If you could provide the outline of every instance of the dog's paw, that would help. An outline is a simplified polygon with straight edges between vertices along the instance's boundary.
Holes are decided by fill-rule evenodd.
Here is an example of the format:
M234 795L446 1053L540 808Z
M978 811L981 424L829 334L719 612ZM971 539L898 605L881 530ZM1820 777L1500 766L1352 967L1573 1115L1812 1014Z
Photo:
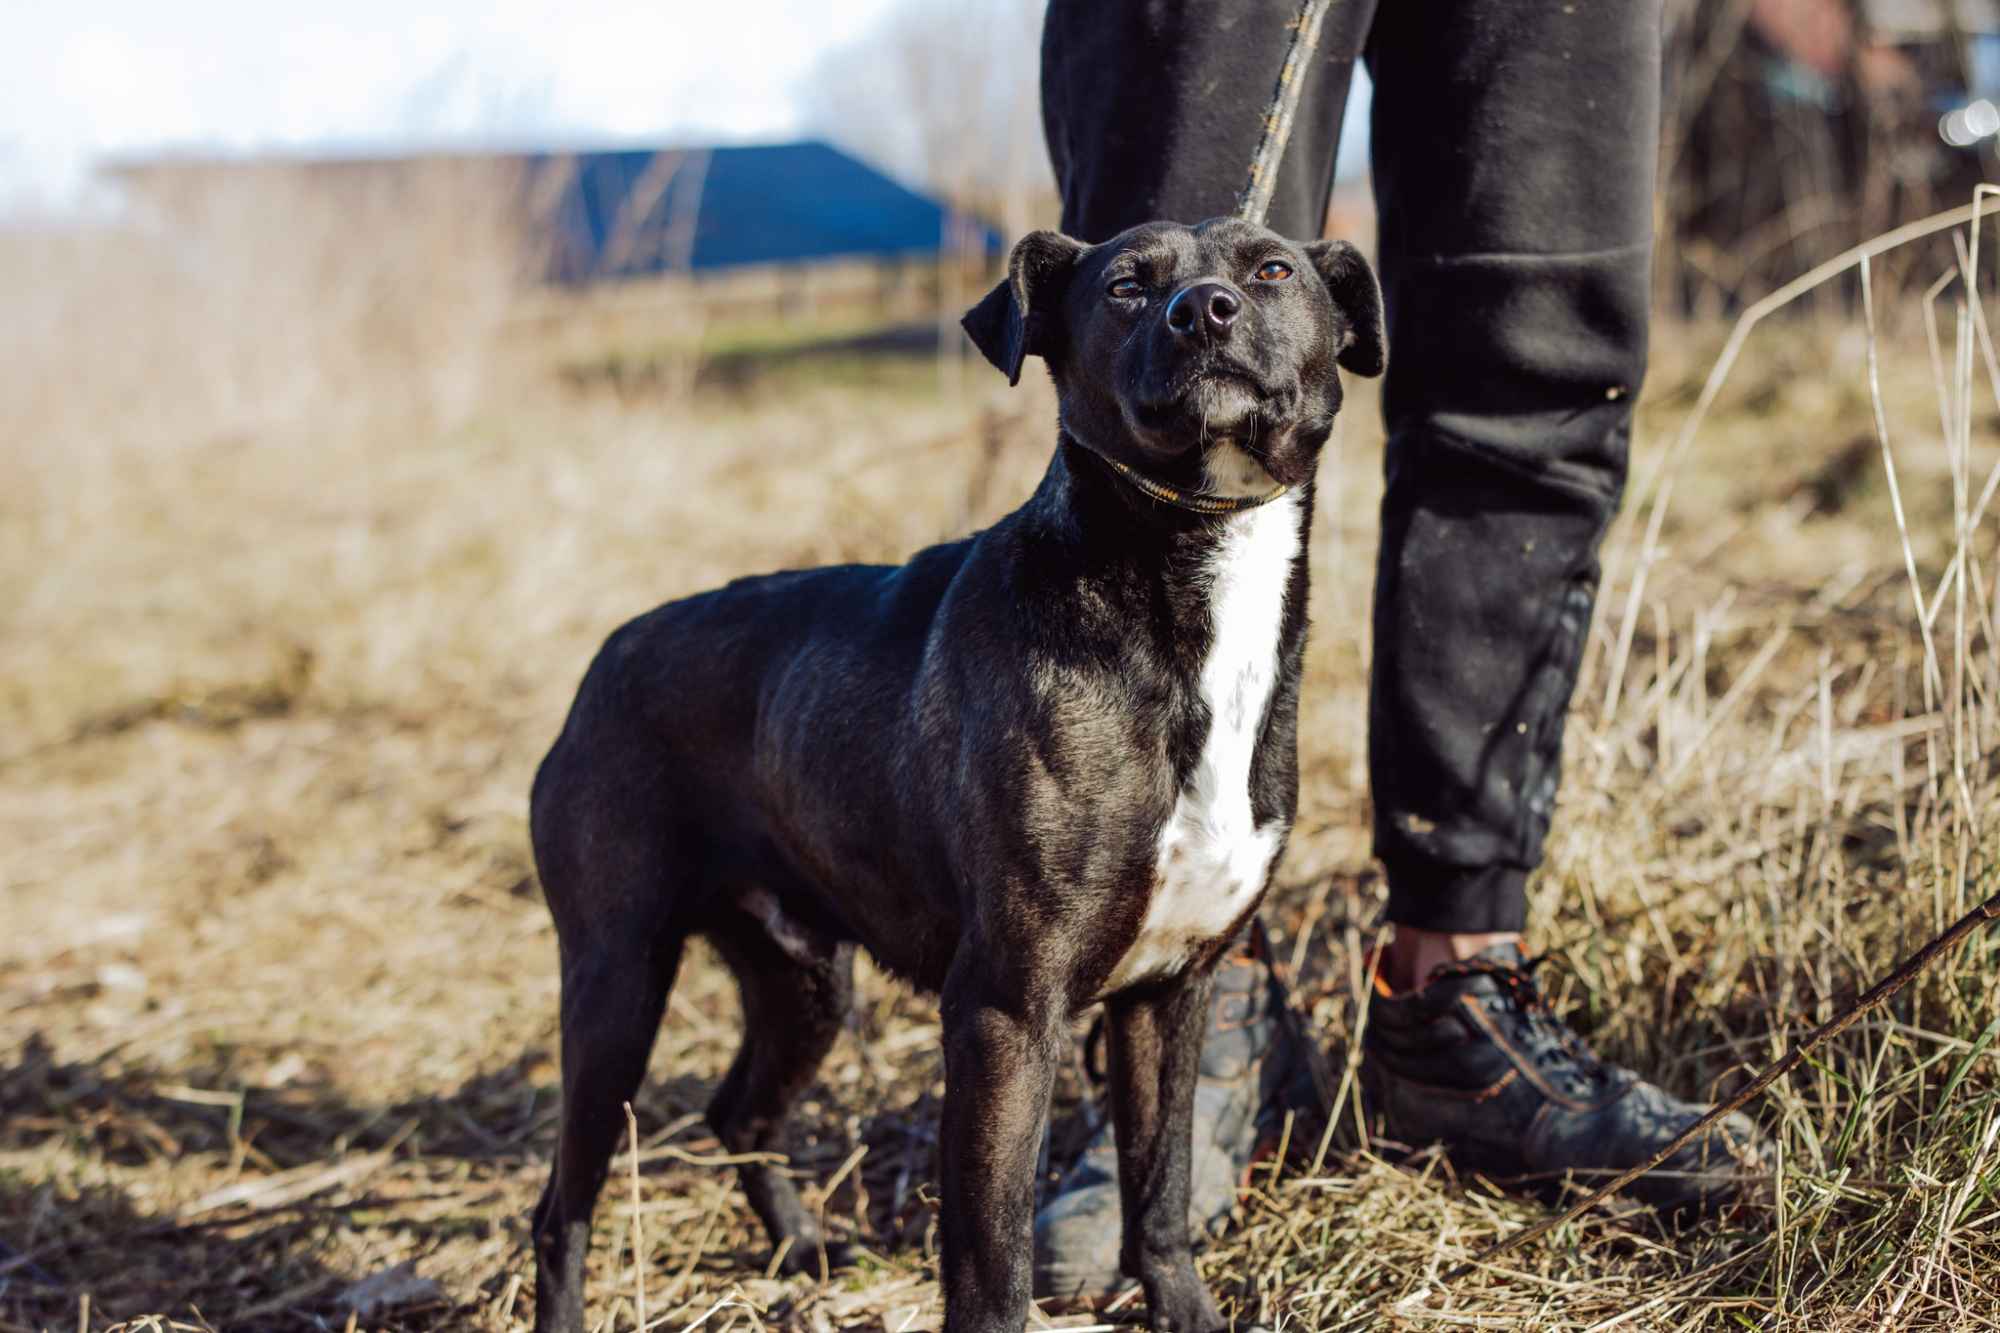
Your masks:
M1153 1333L1225 1333L1229 1326L1190 1264L1183 1263L1167 1268L1149 1279L1141 1278L1147 1294L1148 1324Z

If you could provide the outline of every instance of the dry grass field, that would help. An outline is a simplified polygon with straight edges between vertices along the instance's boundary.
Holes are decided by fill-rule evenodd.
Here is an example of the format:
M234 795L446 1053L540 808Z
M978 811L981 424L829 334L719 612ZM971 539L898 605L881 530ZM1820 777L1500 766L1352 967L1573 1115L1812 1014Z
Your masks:
M833 560L892 560L1004 513L1038 477L1052 438L1046 387L1009 391L980 365L942 380L929 359L738 355L729 376L691 377L674 308L510 321L506 258L459 215L428 238L299 209L234 218L206 250L120 235L0 240L9 309L0 351L0 1329L526 1329L533 1313L524 1221L542 1182L556 1114L554 944L525 846L526 786L592 650L625 616L740 573ZM1686 1093L1728 1092L1991 887L2000 695L1993 516L1983 507L2000 424L1979 325L1959 325L1946 292L1934 359L1916 295L1898 296L1880 375L1902 521L1872 423L1865 335L1855 320L1774 321L1755 334L1708 421L1671 465L1672 503L1649 550L1640 507L1621 523L1570 738L1562 811L1532 908L1553 999L1602 1051ZM1302 735L1303 810L1269 913L1343 1093L1331 1116L1296 1133L1201 1263L1227 1307L1285 1328L1984 1328L2000 1324L2000 1078L1993 932L1834 1043L1752 1109L1783 1146L1775 1212L1673 1234L1609 1207L1442 1291L1438 1274L1543 1212L1369 1135L1349 1079L1361 952L1380 920L1363 764L1367 631L1382 435L1365 390L1327 462L1313 541L1315 623ZM699 1114L733 1047L735 998L719 966L697 954L684 969L595 1236L592 1313L605 1329L660 1328L934 1329L934 1137L941 1070L930 1004L869 973L860 1012L803 1108L790 1158L868 1257L827 1281L779 1280ZM1659 466L1720 344L1722 330L1663 329L1641 417L1637 478ZM667 367L616 391L576 367L607 356ZM1061 1142L1084 1130L1081 1066L1064 1081Z

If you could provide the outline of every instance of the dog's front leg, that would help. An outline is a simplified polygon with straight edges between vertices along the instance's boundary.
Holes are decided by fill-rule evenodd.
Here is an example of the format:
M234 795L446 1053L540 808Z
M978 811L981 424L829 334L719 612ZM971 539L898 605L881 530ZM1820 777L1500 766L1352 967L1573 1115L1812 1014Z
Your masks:
M941 1125L943 1277L947 1333L1019 1333L1025 1326L1032 1289L1032 1233L1034 1174L1067 1016L1049 999L1024 999L997 986L962 952L944 988L942 1010L947 1084Z
M1189 1221L1193 1101L1212 989L1210 972L1204 968L1107 1000L1111 1090L1123 1221L1121 1267L1143 1284L1151 1327L1161 1333L1215 1333L1228 1327L1193 1265Z

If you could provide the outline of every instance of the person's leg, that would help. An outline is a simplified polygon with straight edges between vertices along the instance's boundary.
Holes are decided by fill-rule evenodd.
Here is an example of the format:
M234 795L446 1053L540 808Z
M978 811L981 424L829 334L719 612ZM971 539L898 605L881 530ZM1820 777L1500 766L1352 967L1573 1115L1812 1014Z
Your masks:
M1161 218L1189 223L1233 212L1259 138L1264 114L1287 49L1298 0L1159 0L1145 4L1092 0L1051 0L1044 33L1042 93L1047 139L1064 201L1062 230L1085 241L1099 242L1132 225ZM1192 1222L1204 1228L1234 1205L1240 1174L1254 1154L1262 1128L1281 1126L1284 1091L1309 1078L1300 1052L1285 1038L1280 995L1266 961L1240 946L1218 968L1194 1103ZM1344 102L1374 0L1341 0L1327 22L1278 178L1268 225L1298 239L1316 239L1322 232ZM1121 1285L1117 1154L1107 1126L1035 1219L1035 1283L1042 1296L1101 1298Z
M1496 1178L1612 1172L1648 1157L1703 1110L1601 1061L1546 1010L1520 954L1527 875L1538 864L1556 796L1563 728L1598 588L1597 547L1622 493L1633 401L1645 369L1661 44L1659 4L1480 0L1463 4L1383 7L1369 42L1379 246L1391 351L1385 398L1388 435L1369 732L1378 855L1387 873L1393 938L1367 1032L1363 1076L1390 1135L1414 1144L1442 1141L1461 1165ZM1754 1125L1737 1115L1634 1187L1635 1195L1665 1209L1714 1203L1736 1193L1757 1155Z
M1419 988L1437 969L1474 958L1496 949L1522 949L1522 931L1469 932L1425 929L1397 924L1380 950L1379 976L1392 993L1403 993Z
M1462 5L1390 7L1381 14L1370 46L1380 253L1391 353L1384 403L1390 437L1376 596L1370 754L1378 854L1389 876L1391 921L1421 933L1519 932L1525 919L1525 878L1539 862L1557 788L1563 725L1590 621L1598 574L1595 551L1623 490L1632 406L1645 366L1660 72L1660 7L1647 3L1549 5L1537 0L1483 0Z

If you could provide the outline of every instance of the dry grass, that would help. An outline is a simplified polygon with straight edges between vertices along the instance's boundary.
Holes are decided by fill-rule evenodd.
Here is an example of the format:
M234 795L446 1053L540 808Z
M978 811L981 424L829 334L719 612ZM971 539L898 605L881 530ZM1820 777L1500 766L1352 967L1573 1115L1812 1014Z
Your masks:
M628 613L745 571L839 559L890 559L1001 513L1030 487L1048 452L1048 394L972 377L951 395L906 370L866 383L794 372L673 399L568 391L541 339L480 337L476 396L411 392L411 345L384 357L348 323L293 332L302 362L231 397L184 369L315 318L314 287L284 259L246 244L214 280L270 301L211 301L174 282L31 257L50 316L5 359L7 489L0 501L0 867L12 928L0 957L0 1328L518 1329L532 1313L524 1218L541 1184L555 1111L553 935L535 895L522 824L527 780L595 643ZM1955 323L1944 296L1935 375L1921 317L1883 343L1880 382L1903 515L1898 529L1871 414L1866 337L1857 328L1764 327L1682 456L1612 689L1643 524L1622 527L1572 732L1563 812L1533 903L1558 1002L1606 1053L1689 1093L1728 1089L1985 890L2000 663L1994 652L1992 522L1975 520L1997 424L1976 326ZM1777 1215L1673 1236L1606 1210L1441 1293L1435 1275L1540 1213L1366 1137L1350 1099L1325 1128L1307 1123L1202 1265L1230 1307L1286 1327L1989 1327L2000 1302L2000 1106L1991 936L1838 1042L1756 1109L1784 1146ZM934 1328L932 1142L941 1077L930 1005L869 974L860 1011L799 1116L793 1164L839 1187L817 1197L872 1257L828 1282L778 1281L699 1113L734 1044L734 998L720 968L700 957L685 968L593 1247L593 1317L629 1330L641 1299L654 1328ZM1380 439L1371 401L1358 394L1320 503L1301 818L1271 915L1341 1072L1381 890L1367 859L1363 708ZM1720 338L1666 330L1643 414L1641 473L1687 412ZM442 331L493 327L488 289L465 311L431 288L378 304L376 315ZM357 1310L358 1282L401 1266L389 1299ZM167 339L156 365L113 351Z

